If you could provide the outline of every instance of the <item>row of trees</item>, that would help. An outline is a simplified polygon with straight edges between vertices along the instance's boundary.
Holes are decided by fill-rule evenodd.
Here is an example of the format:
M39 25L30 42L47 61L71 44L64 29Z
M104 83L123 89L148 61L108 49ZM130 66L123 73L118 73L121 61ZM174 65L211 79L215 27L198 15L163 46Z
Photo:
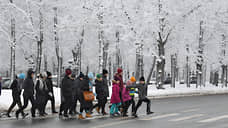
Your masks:
M72 8L71 12L68 12L67 17L61 18L62 7L66 6L63 2L56 0L50 2L43 0L26 0L24 4L14 3L15 2L12 0L3 3L8 7L1 10L7 10L4 15L10 14L10 34L2 28L0 32L10 36L9 40L11 52L10 57L10 75L12 80L15 75L15 63L17 44L23 40L23 42L36 42L35 50L28 54L24 49L24 57L30 66L35 68L37 73L41 72L43 63L44 70L47 70L49 61L48 56L51 55L44 51L44 45L49 46L44 39L51 38L50 42L54 44L56 57L53 62L54 69L57 69L58 83L60 78L64 64L64 52L63 43L66 39L61 32L70 29L79 34L73 42L76 42L71 49L71 61L68 62L72 67L76 73L83 71L82 64L86 66L86 71L95 69L89 69L89 64L86 65L85 60L85 52L83 52L83 47L86 47L85 40L87 38L86 33L89 32L88 26L94 26L97 31L97 42L95 42L98 47L98 64L96 72L100 72L104 68L109 69L110 73L110 77L114 74L117 68L121 67L125 69L125 79L129 78L130 74L129 61L124 59L124 52L122 48L126 43L134 44L135 57L134 72L131 74L138 78L143 75L147 75L147 83L148 85L156 68L156 80L158 89L164 89L163 86L165 78L165 69L167 61L166 52L173 51L171 55L171 66L172 87L175 87L175 82L178 77L178 70L179 68L178 63L179 57L178 50L173 49L168 51L166 47L168 42L175 46L178 46L172 43L178 34L180 36L181 31L185 29L183 24L184 24L188 17L195 16L206 3L201 3L191 8L187 8L186 12L173 18L172 12L166 8L166 3L162 0L158 0L152 4L156 7L156 17L145 16L148 12L145 1L135 1L136 8L134 13L129 10L124 1L120 0L116 3L99 0L100 1L87 1L80 3L81 9L83 13L81 16L83 17L78 24L74 24L76 18L73 16L76 14ZM194 36L198 36L198 47L194 55L196 58L195 64L197 80L197 87L201 86L205 83L206 75L206 65L207 59L204 50L206 39L204 38L205 28L204 21L209 19L198 20L199 26L199 34ZM191 56L186 55L186 63L185 70L187 86L190 86L190 80ZM148 44L155 49L150 50L150 69L145 71L145 50L148 49ZM226 62L222 62L222 80L227 82L227 67ZM226 47L226 34L222 34L224 35L221 48ZM190 54L191 46L187 41L186 48L187 54ZM51 13L46 12L45 4L51 5ZM18 31L22 23L21 21L26 21L25 25L21 28L24 31ZM50 23L47 20L47 15L54 19ZM227 57L225 53L226 49L222 49L223 58ZM151 25L151 21L154 29L151 33L151 28L147 28L147 26ZM52 24L52 31L46 30L51 27L45 25L47 24ZM1 23L1 28L5 27L8 29L8 27ZM120 4L119 8L111 7ZM114 30L114 34L110 34L110 30ZM96 18L89 18L92 14ZM108 17L114 17L111 21ZM117 11L121 15L116 15ZM112 39L110 35L113 35L114 39ZM24 18L20 19L21 14ZM115 23L120 21L120 23Z

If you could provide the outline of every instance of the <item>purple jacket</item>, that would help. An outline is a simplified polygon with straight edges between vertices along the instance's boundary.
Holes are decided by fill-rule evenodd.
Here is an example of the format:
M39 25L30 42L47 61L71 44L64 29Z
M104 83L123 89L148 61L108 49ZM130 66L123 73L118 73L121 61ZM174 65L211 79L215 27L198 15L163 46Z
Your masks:
M120 103L121 102L119 94L120 90L120 88L118 84L114 83L113 82L112 92L111 101L109 101L113 104Z
M123 87L122 94L123 103L124 102L131 100L131 96L129 94L129 90L126 89L126 87Z

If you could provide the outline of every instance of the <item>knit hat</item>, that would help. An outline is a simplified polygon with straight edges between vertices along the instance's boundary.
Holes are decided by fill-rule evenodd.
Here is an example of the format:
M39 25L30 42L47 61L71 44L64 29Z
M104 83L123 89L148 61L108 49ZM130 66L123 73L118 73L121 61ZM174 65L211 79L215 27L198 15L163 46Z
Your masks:
M84 78L84 74L81 72L80 71L79 78Z
M89 72L88 75L89 80L90 79L94 79L94 76L92 72Z
M19 75L18 73L18 78L21 79L25 79L25 74L24 73L20 73Z
M131 82L136 82L136 80L134 76L133 75L130 79Z
M100 79L102 77L101 74L97 74L96 77L98 79Z
M104 68L102 72L103 76L104 74L108 74L108 71L105 69Z
M47 77L52 76L51 72L47 71L47 76L49 76Z
M65 70L65 73L67 76L72 74L71 68L70 70L69 68Z
M117 71L118 74L122 73L124 71L120 68L118 68Z
M141 76L139 80L141 81L145 81L145 79L142 75L142 78Z

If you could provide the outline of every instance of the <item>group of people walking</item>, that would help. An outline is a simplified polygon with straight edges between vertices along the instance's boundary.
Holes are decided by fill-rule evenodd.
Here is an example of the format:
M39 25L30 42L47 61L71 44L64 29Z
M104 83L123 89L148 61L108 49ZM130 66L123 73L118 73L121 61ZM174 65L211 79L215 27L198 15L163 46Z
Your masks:
M35 74L33 70L29 69L27 73L27 77L25 79L25 74L22 73L17 76L16 77L16 78L12 83L10 87L12 89L12 93L13 101L8 110L6 116L11 117L10 113L17 104L19 108L16 112L16 118L19 118L19 114L21 114L23 119L24 118L28 115L28 113L24 113L24 109L28 107L29 100L32 106L31 111L32 117L36 117L35 113L38 109L40 116L44 116L48 114L45 112L45 108L48 101L50 100L52 105L52 113L57 113L55 109L55 100L53 90L52 75L51 73L47 71L37 75L35 85L33 79ZM22 89L24 90L23 93L24 104L22 105L20 96L21 96Z
M106 115L108 114L106 110L106 105L108 101L109 93L109 87L107 78L108 76L108 71L104 68L102 72L103 73L94 75L94 73L90 72L86 75L81 72L78 76L70 69L65 69L65 75L61 82L60 86L61 90L61 101L59 113L59 117L69 118L69 115L73 116L78 114L78 119L83 119L92 117L93 112L94 108L99 114ZM24 112L24 110L28 105L29 100L32 106L31 109L31 113L32 117L36 117L36 109L39 113L39 116L44 116L48 114L45 111L46 106L48 101L51 100L52 110L52 114L58 113L55 109L55 100L53 90L52 74L47 71L37 75L35 83L33 80L35 74L33 70L29 69L27 73L27 77L25 79L25 74L22 73L18 75L11 85L13 101L7 112L7 116L11 118L10 114L13 109L17 104L19 108L16 112L16 118L19 118L20 113L23 119L29 114ZM110 102L112 104L108 107L110 108L110 113L109 111L111 117L120 116L128 116L128 109L132 104L132 116L137 117L137 111L143 102L147 102L147 114L152 114L150 106L151 106L151 101L146 97L147 91L147 86L144 77L141 77L137 85L135 77L131 77L125 84L123 81L123 70L119 67L112 81L112 90ZM135 103L135 95L137 92L139 96L138 104ZM23 88L23 94L24 104L22 105L20 96ZM79 112L77 110L77 106L78 102L80 103ZM95 96L97 100L96 104L93 103L95 98ZM92 89L95 88L95 90ZM85 112L85 114L82 113Z

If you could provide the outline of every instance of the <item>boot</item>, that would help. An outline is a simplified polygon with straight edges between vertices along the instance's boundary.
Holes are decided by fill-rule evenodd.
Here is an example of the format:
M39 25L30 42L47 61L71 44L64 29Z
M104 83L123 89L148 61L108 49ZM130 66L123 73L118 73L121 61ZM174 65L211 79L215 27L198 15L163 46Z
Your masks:
M92 116L90 113L86 113L86 118L91 118Z
M59 112L55 111L52 111L52 114L57 114Z
M17 111L16 114L15 113L16 116L17 121L19 117L19 113Z
M96 107L97 114L98 112L100 115L100 107Z
M6 115L9 119L11 117L9 113L6 113Z
M85 119L82 114L79 114L78 119L83 119L81 120Z
M146 115L149 115L155 113L150 111L146 113L148 114Z
M27 118L25 117L29 115L28 113L23 113L22 116L23 119Z

